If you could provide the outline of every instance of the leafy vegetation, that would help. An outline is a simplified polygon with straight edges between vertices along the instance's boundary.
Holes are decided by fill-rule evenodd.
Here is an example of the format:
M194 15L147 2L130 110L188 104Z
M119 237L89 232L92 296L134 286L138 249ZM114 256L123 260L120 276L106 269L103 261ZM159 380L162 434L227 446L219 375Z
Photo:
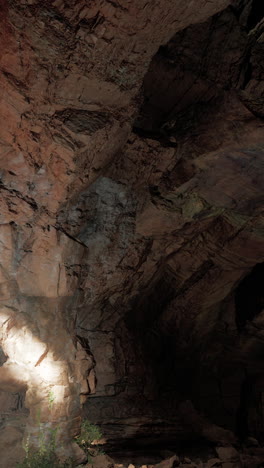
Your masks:
M49 409L51 410L53 406L55 400L55 396L53 392L51 391L49 391L48 395Z
M86 451L92 446L90 445L96 445L96 442L102 438L102 434L100 430L97 425L91 424L88 420L84 420L81 427L81 432L79 436L76 437L76 441L80 447Z
M72 468L77 465L70 458L67 461L61 462L56 455L57 444L56 441L57 433L60 427L54 428L48 428L41 423L40 409L37 414L37 420L39 429L38 438L38 448L36 448L31 446L29 436L23 447L25 451L25 458L15 466L18 468ZM80 435L74 439L87 455L89 461L91 461L91 455L95 456L104 453L96 446L97 441L102 438L102 434L99 428L95 425L86 420L82 423ZM49 410L51 411L54 403L55 398L53 392L50 391L48 395Z
M38 438L38 448L32 447L30 444L30 438L28 437L27 441L23 445L26 454L24 460L17 464L17 468L72 468L75 466L74 462L70 459L64 462L62 462L57 458L56 453L56 439L57 433L59 428L48 428L48 429L41 424L41 413L39 408L37 415L37 421L39 429ZM49 408L51 412L55 398L55 396L51 390L48 395Z
M44 445L44 438L43 436L41 444L37 450L31 448L28 441L24 446L24 448L26 455L23 461L17 464L17 468L72 468L75 466L72 460L68 460L65 462L60 462L57 457L55 453L55 449L56 447L55 442L55 438L50 442Z
M84 451L86 453L88 458L88 462L93 461L91 456L101 455L105 453L97 446L97 442L102 438L102 434L98 426L91 423L87 420L84 420L81 427L81 432L79 436L75 439L78 444Z
M41 454L38 450L37 452L31 452L27 455L23 461L18 464L17 463L17 468L73 468L75 465L72 461L60 462L56 457L54 454L50 455L45 454Z

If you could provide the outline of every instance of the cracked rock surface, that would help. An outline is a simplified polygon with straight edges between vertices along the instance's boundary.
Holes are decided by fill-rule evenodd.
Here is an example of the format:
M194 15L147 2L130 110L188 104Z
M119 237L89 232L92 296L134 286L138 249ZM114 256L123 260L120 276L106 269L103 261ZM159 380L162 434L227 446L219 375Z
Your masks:
M82 415L100 425L108 445L166 442L204 439L213 444L227 445L249 436L263 439L264 389L263 362L264 321L264 232L263 209L264 166L263 78L264 38L263 8L254 0L141 1L77 0L0 0L0 104L1 108L0 149L0 468L12 468L23 456L22 439L38 444L39 422L45 430L58 428L58 453L61 458L73 457L78 463L86 459L73 441L80 428Z

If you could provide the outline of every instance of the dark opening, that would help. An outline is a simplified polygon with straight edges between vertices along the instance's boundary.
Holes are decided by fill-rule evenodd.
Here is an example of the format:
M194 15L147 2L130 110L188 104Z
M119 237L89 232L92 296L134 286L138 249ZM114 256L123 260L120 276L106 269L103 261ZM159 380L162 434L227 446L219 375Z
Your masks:
M264 15L264 2L260 0L253 0L251 11L249 16L248 19L247 25L249 30L250 30L254 29L257 24L263 19Z
M134 303L131 304L131 309L133 312L129 313L126 318L126 322L129 329L141 331L151 328L153 324L157 322L161 316L163 311L172 299L175 294L175 280L173 274L172 275L168 269L159 273L152 281L148 288L141 292L140 297L136 299ZM158 187L153 186L150 189L151 194L159 194Z
M148 375L151 381L155 383L155 388L156 398L161 397L162 392L168 385L172 386L172 381L176 364L174 357L174 351L175 340L174 331L170 329L164 329L164 324L162 319L163 313L166 308L175 295L175 279L169 269L165 269L149 286L148 290L145 290L138 301L132 309L133 313L129 314L126 321L128 327L133 334L138 347L141 351L141 357L145 363ZM155 186L151 189L155 192Z
M5 354L2 348L0 346L0 366L4 366L2 365L7 361L8 357Z
M252 76L252 66L250 62L249 62L245 71L243 85L242 84L242 89L245 89L250 80L251 80Z
M236 291L235 296L236 318L236 324L239 331L243 330L247 322L247 321L251 321L261 312L264 307L264 263L260 263L255 266L249 275L245 277L239 285Z
M254 376L247 375L242 383L241 387L240 398L240 403L237 411L236 424L236 431L237 435L242 442L248 437L250 436L249 415L249 409L253 399L255 388L256 377Z

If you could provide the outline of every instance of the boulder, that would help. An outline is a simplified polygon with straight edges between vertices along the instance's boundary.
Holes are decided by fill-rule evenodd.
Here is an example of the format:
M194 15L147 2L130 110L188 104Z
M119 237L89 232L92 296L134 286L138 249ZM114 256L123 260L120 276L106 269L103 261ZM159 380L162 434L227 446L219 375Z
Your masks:
M113 461L109 456L104 454L102 454L95 456L87 465L87 467L92 468L114 468L114 466L115 466ZM130 465L130 468L134 468L133 465Z
M207 461L206 468L210 468L222 466L220 465L222 464L220 459L218 458L214 458L212 459L211 459Z
M174 468L179 466L180 462L179 457L176 455L173 456L155 465L155 468Z
M240 458L238 451L233 447L229 446L225 447L218 447L215 449L220 460L224 462L235 461L239 460Z

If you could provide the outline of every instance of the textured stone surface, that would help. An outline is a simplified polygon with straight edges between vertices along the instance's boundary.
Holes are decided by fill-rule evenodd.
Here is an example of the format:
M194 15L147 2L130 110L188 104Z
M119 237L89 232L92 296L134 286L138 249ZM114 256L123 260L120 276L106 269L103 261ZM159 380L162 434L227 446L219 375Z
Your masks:
M190 2L165 0L152 2L128 1L124 7L119 1L95 0L88 5L85 0L74 1L1 0L0 64L1 108L0 145L0 319L1 323L0 388L2 467L7 468L5 442L13 415L14 419L10 436L14 443L10 468L22 457L20 441L28 435L33 445L37 444L39 419L44 430L58 427L58 444L63 446L60 455L82 458L71 441L79 431L82 405L90 394L83 413L101 424L107 440L114 442L116 438L138 440L147 434L149 439L201 437L218 442L232 441L237 418L250 427L253 436L264 431L257 408L262 400L263 313L258 307L239 319L237 286L264 257L263 214L263 162L264 148L263 99L263 25L256 2L223 0ZM251 378L256 382L255 396L243 397L249 391Z
M176 454L168 459L167 459L156 465L156 468L174 468L178 466L179 464L179 459Z
M232 447L217 447L216 450L217 453L219 458L223 461L235 461L239 459L239 454L236 449L235 449Z

